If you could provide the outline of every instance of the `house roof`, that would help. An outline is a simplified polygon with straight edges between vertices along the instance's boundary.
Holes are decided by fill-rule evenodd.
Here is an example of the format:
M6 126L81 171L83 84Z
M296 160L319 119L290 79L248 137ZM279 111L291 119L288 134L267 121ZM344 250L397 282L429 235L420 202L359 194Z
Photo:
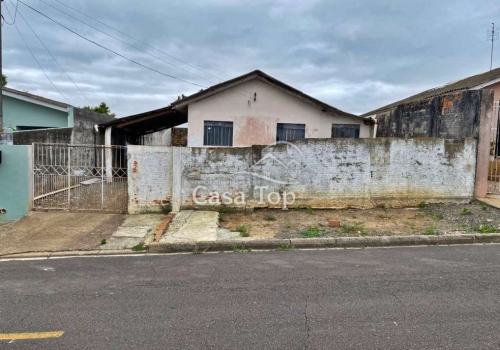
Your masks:
M175 109L176 109L218 93L241 84L257 77L303 100L321 109L332 113L339 116L353 117L360 118L359 116L342 111L336 108L314 98L274 78L259 70L254 70L254 71L226 81L212 86L199 92L176 101L170 105ZM370 120L372 119L361 117L361 119ZM248 97L253 99L253 95Z
M53 100L26 92L6 87L4 87L1 89L5 92L23 97L26 99L30 99L33 100L47 104L56 106L64 108L72 107L71 105L61 102Z
M364 114L361 116L368 116L383 112L394 108L401 104L411 103L423 99L429 99L438 96L459 91L485 87L500 81L500 68L498 68L493 70L472 76L431 89L425 91L385 106Z
M132 133L142 135L151 133L174 127L183 124L187 122L187 116L175 110L170 106L126 117L114 119L108 122L99 124L99 126L105 128L110 126Z

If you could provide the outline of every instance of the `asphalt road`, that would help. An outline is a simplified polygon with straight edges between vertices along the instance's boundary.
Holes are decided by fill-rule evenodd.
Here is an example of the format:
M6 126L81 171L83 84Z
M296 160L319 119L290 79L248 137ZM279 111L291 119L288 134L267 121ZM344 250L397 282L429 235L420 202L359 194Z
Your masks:
M500 349L500 245L480 246L428 247L354 250L232 253L135 257L78 258L53 260L0 262L0 334L65 331L60 338L0 341L0 349L350 349Z

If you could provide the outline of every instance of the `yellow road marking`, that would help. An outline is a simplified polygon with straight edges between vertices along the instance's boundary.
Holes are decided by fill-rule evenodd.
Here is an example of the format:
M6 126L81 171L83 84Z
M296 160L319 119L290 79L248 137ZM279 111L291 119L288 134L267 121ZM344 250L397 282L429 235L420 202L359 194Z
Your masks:
M57 331L53 332L49 332L27 333L11 333L1 334L0 332L0 341L5 340L19 340L36 339L57 338L61 337L64 333L64 331Z

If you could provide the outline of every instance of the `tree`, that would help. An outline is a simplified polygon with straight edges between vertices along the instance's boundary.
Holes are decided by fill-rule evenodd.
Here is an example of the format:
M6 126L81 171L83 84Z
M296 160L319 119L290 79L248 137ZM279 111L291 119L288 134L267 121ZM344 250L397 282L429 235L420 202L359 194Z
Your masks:
M2 86L6 86L8 81L7 77L3 74L2 75Z
M115 117L116 115L115 113L111 113L110 109L105 102L101 102L99 106L92 107L90 106L84 106L84 108L82 109L90 110L94 112Z

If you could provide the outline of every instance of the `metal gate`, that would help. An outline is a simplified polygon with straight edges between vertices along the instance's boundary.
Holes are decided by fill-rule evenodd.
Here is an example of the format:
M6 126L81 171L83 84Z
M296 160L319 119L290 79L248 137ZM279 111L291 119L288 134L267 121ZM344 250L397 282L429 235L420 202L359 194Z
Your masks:
M493 115L491 129L490 158L488 172L488 188L487 192L494 194L500 194L500 142L499 125L500 119L500 101L494 101Z
M102 211L123 213L127 211L128 194L127 183L127 155L125 146L110 146L51 144L33 143L33 209L38 210Z

